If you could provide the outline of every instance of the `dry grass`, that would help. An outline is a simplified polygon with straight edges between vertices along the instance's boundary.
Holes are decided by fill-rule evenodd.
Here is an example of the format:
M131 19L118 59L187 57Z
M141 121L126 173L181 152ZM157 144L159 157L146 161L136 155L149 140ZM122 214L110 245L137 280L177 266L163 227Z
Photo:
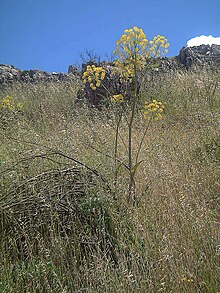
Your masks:
M136 204L127 201L128 174L121 167L117 190L114 193L113 175L114 165L112 161L114 133L114 121L105 110L99 112L75 104L76 91L80 84L64 85L38 86L32 85L3 89L0 96L7 94L15 96L23 102L25 106L23 115L13 124L1 131L0 190L2 194L0 202L1 218L1 273L0 292L175 292L205 292L216 293L220 291L219 252L219 195L220 191L219 174L219 122L220 114L219 75L207 72L199 73L181 73L156 77L147 82L143 80L142 99L152 95L161 99L166 103L166 117L164 121L151 127L148 132L141 155L142 162L136 180ZM37 199L50 198L56 205L56 200L76 190L74 183L63 185L60 177L47 181L44 175L48 172L67 169L78 165L73 158L96 170L95 184L87 185L84 196L75 201L75 211L67 211L68 220L63 221L53 205L49 205L47 215L41 213ZM140 136L144 129L144 122L139 114L136 118L134 150L137 149ZM34 202L38 211L37 219L42 221L48 219L47 226L32 226L34 217L29 204ZM26 255L17 243L24 231L29 232L25 234ZM21 214L30 220L27 231ZM122 145L120 151L122 160L126 158L125 151ZM45 181L42 186L38 179L39 173ZM125 127L121 134L126 141L127 135ZM69 201L67 207L73 207L73 202ZM30 186L29 180L35 183ZM99 175L106 179L105 183Z

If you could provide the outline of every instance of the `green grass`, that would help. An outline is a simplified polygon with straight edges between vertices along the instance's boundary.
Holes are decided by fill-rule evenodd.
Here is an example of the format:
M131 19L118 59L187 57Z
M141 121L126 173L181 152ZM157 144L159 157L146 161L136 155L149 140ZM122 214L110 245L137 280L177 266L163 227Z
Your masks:
M77 103L77 91L81 85L79 81L68 84L19 84L1 89L0 98L8 94L24 104L23 112L0 129L0 215L1 219L0 234L0 292L175 292L220 292L219 243L219 213L220 173L219 162L220 83L219 74L207 72L189 72L150 76L144 74L141 86L141 97L140 106L149 96L165 102L166 108L164 120L150 127L141 152L141 162L136 179L136 199L134 203L127 201L129 176L123 168L119 168L119 176L116 190L113 182L114 172L113 150L114 146L115 124L111 111L90 109L86 105ZM137 150L145 125L141 111L135 119L133 150ZM69 209L61 214L57 208L62 197L68 198L63 206ZM120 144L119 151L122 160L126 159L125 149ZM128 132L124 126L120 134L126 141ZM83 188L82 194L77 193L77 187L80 183ZM79 170L77 177L67 170Z

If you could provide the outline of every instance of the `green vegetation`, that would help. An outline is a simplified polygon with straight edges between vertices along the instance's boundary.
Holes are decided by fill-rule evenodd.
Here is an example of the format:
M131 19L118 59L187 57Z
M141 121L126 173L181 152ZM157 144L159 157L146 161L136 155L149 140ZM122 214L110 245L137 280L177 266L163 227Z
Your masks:
M0 292L182 292L220 292L219 255L219 180L220 74L209 71L160 73L142 69L141 74L128 62L129 73L121 66L125 78L137 79L140 86L139 92L134 89L131 97L125 93L105 96L113 103L99 110L77 100L77 93L83 86L81 79L70 82L39 84L15 84L0 89L0 99L2 104L10 98L20 109L0 108L0 114L4 119L4 125L0 130ZM92 82L92 88L102 86L103 69L98 68L96 84ZM90 66L86 83L91 73L96 72Z

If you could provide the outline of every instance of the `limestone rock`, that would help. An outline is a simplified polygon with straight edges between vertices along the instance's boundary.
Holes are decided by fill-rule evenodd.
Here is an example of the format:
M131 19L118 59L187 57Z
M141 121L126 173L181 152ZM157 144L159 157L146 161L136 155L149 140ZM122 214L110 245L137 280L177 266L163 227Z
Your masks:
M54 73L49 73L45 71L37 70L21 70L11 65L0 64L0 85L11 83L16 82L14 81L25 82L37 83L40 82L49 82L54 81L52 82L61 81L70 81L76 78L76 74L74 75L73 73L69 74L62 73L58 73L52 72Z
M11 65L8 65L0 64L0 84L5 83L11 82L19 79L20 71L20 70Z
M219 67L220 65L220 45L216 45L214 44L212 45L203 45L191 47L183 47L180 51L179 56L178 54L177 58L182 65L187 69L198 67L200 68L209 66L214 68L215 67Z

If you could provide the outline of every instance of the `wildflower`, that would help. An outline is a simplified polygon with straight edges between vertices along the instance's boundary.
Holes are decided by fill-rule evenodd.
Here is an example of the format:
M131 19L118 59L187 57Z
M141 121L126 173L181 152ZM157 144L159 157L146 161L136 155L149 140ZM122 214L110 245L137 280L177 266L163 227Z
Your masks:
M145 102L144 109L145 109L144 114L144 118L147 119L153 118L155 121L160 120L163 118L162 113L163 112L165 107L164 106L162 102L158 102L155 98L151 103Z
M146 46L148 42L146 36L143 31L143 30L135 26L134 28L130 29L126 29L121 37L116 43L116 49L113 53L118 56L118 58L115 62L116 67L118 67L120 71L120 73L125 79L129 79L133 77L135 73L135 68L141 69L144 65L145 60L143 60L142 55L145 55Z
M163 36L159 35L157 35L149 42L150 46L149 51L150 49L150 55L153 57L158 57L165 54L165 53L169 51L167 49L169 46L168 40Z
M185 277L184 277L178 282L185 282L192 283L195 281L193 279Z
M116 43L116 48L114 52L115 55L118 56L117 60L114 62L115 66L119 69L121 76L126 80L130 81L135 75L135 71L140 70L145 66L146 60L149 56L158 57L165 54L169 45L166 38L160 35L156 36L150 41L148 41L146 36L142 29L135 26L134 28L124 30L124 34L121 37Z
M96 83L96 87L100 87L101 85L101 81L99 79Z
M96 88L101 86L101 82L105 77L105 71L103 67L96 67L95 65L89 66L91 65L88 65L85 72L84 72L82 77L83 81L85 84L88 82L90 86L93 90L96 90Z
M7 109L11 111L17 111L22 109L23 108L23 104L21 103L16 103L12 96L7 95L7 96L4 97L0 102L0 109Z
M17 105L16 106L18 110L21 110L23 108L23 104L21 103L17 103Z
M92 83L90 83L90 87L94 90L96 90L96 86Z
M124 96L121 94L116 94L118 95L114 95L111 97L111 101L114 102L120 103L124 102Z

